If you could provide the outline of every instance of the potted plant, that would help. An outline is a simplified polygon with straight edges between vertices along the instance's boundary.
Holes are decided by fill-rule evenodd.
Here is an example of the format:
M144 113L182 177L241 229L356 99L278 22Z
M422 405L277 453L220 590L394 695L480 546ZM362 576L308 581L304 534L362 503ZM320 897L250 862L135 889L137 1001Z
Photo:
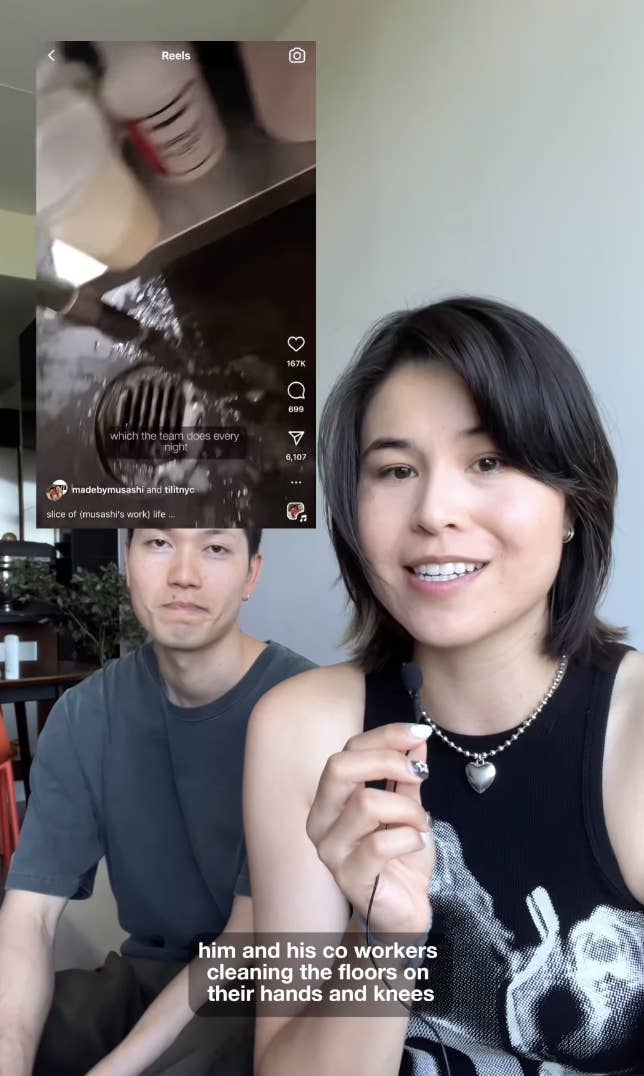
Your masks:
M120 643L137 646L144 642L146 634L133 613L125 581L115 564L104 565L96 573L77 568L67 586L59 583L48 566L39 561L21 560L12 565L8 585L10 600L17 606L33 602L46 603L51 611L48 615L59 632L67 632L83 655L101 665L110 658L119 657Z

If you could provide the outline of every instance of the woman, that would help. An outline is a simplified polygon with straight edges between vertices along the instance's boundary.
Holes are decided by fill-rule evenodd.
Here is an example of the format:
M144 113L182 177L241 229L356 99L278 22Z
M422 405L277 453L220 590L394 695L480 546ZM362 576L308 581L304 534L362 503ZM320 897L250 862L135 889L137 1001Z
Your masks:
M475 1073L490 1076L644 1072L644 791L644 657L618 642L624 633L601 622L595 612L609 569L616 481L615 463L584 377L561 342L536 320L500 303L478 299L455 299L388 317L370 335L326 403L320 431L320 451L332 538L353 607L353 662L305 673L265 695L252 718L246 754L245 807L256 931L363 933L368 914L370 937L388 932L435 940L439 953L434 1001L386 1019L374 1014L321 1020L322 1009L303 1005L298 1016L260 1015L256 1032L256 1076L294 1076L313 1067L317 1076L383 1076Z

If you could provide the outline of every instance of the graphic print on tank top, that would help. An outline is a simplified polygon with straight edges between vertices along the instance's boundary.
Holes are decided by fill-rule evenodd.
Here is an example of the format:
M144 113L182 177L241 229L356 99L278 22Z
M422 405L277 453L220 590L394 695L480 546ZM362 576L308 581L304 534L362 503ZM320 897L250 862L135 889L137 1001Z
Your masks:
M644 1076L644 909L626 888L606 830L602 797L602 764L606 725L615 675L627 648L617 645L601 666L571 660L561 684L533 725L496 759L497 775L490 789L478 796L465 781L464 758L433 735L428 744L429 777L421 786L421 802L434 821L437 861L429 895L435 917L430 941L439 947L439 959L428 963L430 981L415 984L434 988L434 1001L415 1006L435 1026L446 1050L453 1076ZM413 717L411 703L402 683L400 663L393 662L366 677L365 730ZM447 1076L441 1049L434 1031L412 1014L399 1076ZM482 737L458 735L459 746L475 752L495 749L507 739L507 731Z
M430 898L443 944L451 954L452 981L444 984L450 1013L441 1013L441 978L435 980L436 999L432 1004L415 1008L437 1027L454 1072L490 1076L585 1076L589 1072L610 1076L620 1073L642 1076L644 1068L618 1067L623 1027L637 1027L644 1019L644 913L602 905L595 907L587 918L578 921L564 933L546 887L537 887L525 895L526 906L534 924L534 946L516 947L513 934L496 915L491 897L466 866L459 838L451 824L434 820L437 857ZM401 1073L405 1076L443 1076L445 1070L431 1058L441 1056L428 1044L438 1040L417 1015L411 1015ZM568 1030L557 1043L547 1041L548 1005L558 1007L557 1024L561 1023L562 1005L568 1011ZM616 1060L611 1069L592 1067L597 1056Z

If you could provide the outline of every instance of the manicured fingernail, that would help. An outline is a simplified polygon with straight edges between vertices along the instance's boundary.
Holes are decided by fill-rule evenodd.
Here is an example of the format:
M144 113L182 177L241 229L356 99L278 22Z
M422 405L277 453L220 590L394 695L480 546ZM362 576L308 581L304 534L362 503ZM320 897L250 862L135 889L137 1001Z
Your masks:
M409 733L411 736L420 740L427 740L433 731L429 725L419 724L411 724L409 727Z
M408 765L410 770L414 776L425 779L428 775L429 772L427 763L421 760L410 760Z

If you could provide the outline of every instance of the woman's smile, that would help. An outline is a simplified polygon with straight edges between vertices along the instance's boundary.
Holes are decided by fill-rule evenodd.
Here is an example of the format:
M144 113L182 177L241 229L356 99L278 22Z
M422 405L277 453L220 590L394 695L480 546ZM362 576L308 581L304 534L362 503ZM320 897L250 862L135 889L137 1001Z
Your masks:
M439 563L427 562L418 566L405 568L410 586L415 591L428 597L439 597L448 596L468 587L479 577L487 565L483 562L471 562L456 561Z

